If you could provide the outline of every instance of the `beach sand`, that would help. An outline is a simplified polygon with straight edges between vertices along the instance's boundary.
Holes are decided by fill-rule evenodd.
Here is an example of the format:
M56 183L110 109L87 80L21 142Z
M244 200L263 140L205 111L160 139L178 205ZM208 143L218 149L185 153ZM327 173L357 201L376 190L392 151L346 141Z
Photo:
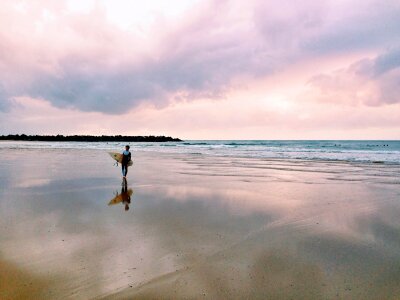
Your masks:
M0 299L285 299L400 299L400 167L395 165L316 161L265 159L143 152L133 152L134 164L128 172L128 188L132 189L129 210L125 211L125 203L107 204L121 192L121 173L105 151L62 149L0 149Z

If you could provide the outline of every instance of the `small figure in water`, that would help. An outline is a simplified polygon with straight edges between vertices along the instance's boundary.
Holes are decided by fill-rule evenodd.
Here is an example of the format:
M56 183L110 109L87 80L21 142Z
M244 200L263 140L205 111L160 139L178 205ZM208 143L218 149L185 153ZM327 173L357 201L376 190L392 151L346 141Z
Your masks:
M125 151L123 151L122 155L123 155L121 164L122 168L122 170L123 180L126 181L126 177L128 172L128 164L131 160L131 155L130 150L129 152L130 146L128 145L125 146Z
M129 209L129 205L131 201L130 192L127 187L127 184L124 184L122 187L120 197L121 195L122 201L122 203L125 204L125 211L128 211Z
M130 205L132 196L134 192L132 189L129 189L125 179L125 181L123 183L120 194L119 192L117 191L113 199L110 200L108 204L109 206L119 204L117 203L121 203L124 205L125 211L128 211L130 207L128 206Z

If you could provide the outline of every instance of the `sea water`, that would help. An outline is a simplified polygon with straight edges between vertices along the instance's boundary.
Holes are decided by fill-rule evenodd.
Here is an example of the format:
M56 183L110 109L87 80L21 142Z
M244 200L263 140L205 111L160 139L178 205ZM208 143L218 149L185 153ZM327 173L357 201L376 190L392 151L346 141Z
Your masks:
M0 268L6 275L1 283L0 298L55 299L205 298L236 299L270 298L285 299L400 299L400 244L399 240L400 220L398 142L284 141L187 141L180 143L132 143L135 165L128 175L128 188L133 190L130 202L109 205L122 191L120 168L114 166L106 151L122 151L124 143L64 143L13 142L0 142ZM342 163L326 159L387 160L383 165L366 162Z
M216 156L251 157L270 159L289 159L322 160L365 162L392 164L400 164L400 141L386 140L280 140L188 140L180 142L175 142L153 143L145 142L131 143L131 151L147 151L169 153L181 153ZM0 149L38 149L42 148L67 149L88 149L121 150L125 144L130 144L126 142L39 142L17 141L0 141Z

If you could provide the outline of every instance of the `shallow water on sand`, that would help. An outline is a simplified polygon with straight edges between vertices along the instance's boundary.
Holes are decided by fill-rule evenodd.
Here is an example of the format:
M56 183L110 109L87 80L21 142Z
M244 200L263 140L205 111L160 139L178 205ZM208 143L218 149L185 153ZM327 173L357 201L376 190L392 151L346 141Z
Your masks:
M204 155L140 152L134 154L134 165L128 172L128 189L132 189L129 203L118 198L111 206L109 202L122 193L120 171L104 151L69 149L0 149L0 299L34 298L75 299L102 298L122 299L143 298L194 298L225 299L229 298L292 299L399 299L400 292L400 166L335 162L226 157L212 157Z

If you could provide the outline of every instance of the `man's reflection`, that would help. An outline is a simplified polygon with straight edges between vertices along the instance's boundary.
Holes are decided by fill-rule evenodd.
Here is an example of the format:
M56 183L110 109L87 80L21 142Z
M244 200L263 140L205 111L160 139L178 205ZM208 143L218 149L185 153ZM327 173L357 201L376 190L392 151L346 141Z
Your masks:
M128 211L129 209L129 205L131 201L131 197L133 193L133 191L132 189L128 189L128 186L126 181L124 181L120 193L117 192L116 196L110 201L108 205L113 205L118 203L122 203L125 207L125 211Z

